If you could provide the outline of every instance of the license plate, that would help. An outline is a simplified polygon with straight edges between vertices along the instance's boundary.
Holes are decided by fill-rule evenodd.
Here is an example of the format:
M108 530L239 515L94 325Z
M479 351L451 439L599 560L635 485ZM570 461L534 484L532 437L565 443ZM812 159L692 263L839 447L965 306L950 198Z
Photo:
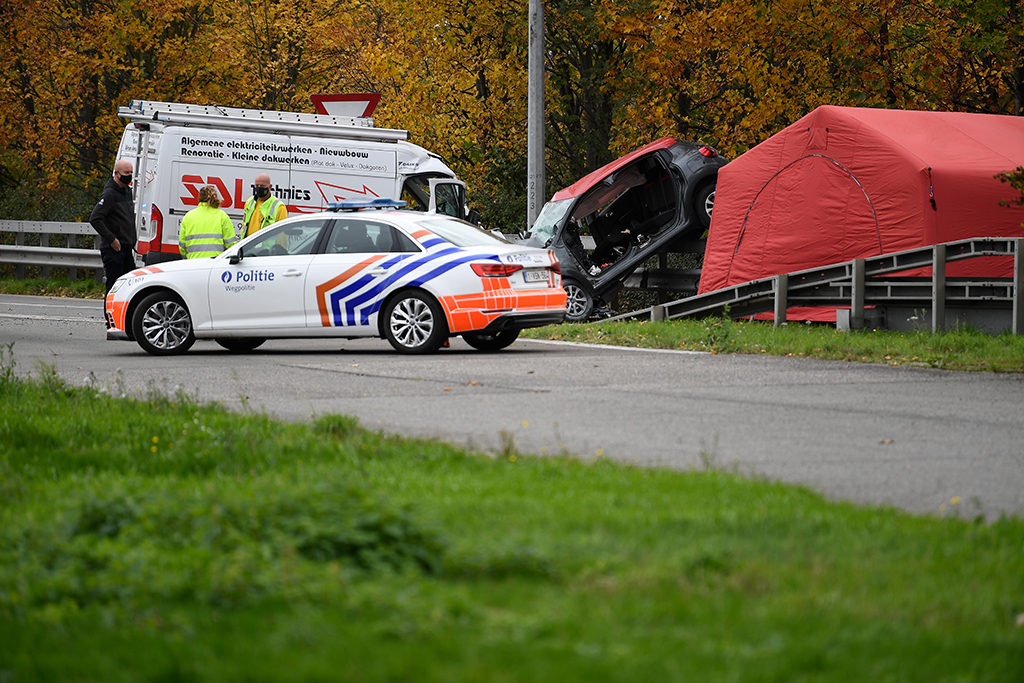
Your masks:
M542 270L524 270L524 277L526 283L546 281L550 278L549 277L546 269Z

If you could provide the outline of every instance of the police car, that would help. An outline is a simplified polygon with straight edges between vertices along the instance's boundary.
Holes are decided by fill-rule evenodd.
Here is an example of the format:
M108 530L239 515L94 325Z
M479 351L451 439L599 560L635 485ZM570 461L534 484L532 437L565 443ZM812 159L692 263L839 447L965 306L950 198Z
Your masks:
M384 337L401 354L433 353L452 336L459 335L473 347L487 352L504 348L514 341L522 329L561 322L565 315L566 295L561 286L560 265L552 250L514 245L467 222L439 214L397 210L403 202L380 200L334 204L329 211L289 218L241 241L216 257L176 261L138 269L118 279L104 302L108 339L133 340L152 355L184 354L198 339L212 339L229 351L249 352L271 338L328 338Z

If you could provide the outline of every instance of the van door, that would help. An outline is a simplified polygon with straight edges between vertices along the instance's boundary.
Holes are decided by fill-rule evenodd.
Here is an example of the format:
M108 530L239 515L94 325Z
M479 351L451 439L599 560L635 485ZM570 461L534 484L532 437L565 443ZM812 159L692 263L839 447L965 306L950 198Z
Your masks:
M463 182L444 178L435 178L429 180L430 192L430 200L429 211L465 220L467 216L466 199L466 187Z

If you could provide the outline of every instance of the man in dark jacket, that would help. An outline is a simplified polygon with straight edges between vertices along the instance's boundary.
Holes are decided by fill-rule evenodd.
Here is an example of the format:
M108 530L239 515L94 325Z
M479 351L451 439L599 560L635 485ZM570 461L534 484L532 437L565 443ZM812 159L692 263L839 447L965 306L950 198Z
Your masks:
M99 235L99 248L106 273L106 287L107 293L119 277L135 269L136 265L133 254L137 237L135 227L134 207L131 188L133 166L128 160L116 160L112 176L105 185L101 198L92 211L89 222Z

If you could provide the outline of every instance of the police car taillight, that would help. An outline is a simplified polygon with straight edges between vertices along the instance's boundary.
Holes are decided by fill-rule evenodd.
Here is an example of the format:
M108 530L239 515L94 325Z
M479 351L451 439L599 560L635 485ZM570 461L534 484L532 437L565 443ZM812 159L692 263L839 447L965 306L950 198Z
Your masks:
M523 269L523 265L515 264L479 263L475 263L470 265L474 272L481 277L507 277L516 272Z
M553 271L558 274L560 274L561 270L560 263L556 261L556 262L549 266L549 269Z
M710 157L709 158L718 156L718 152L713 148L706 145L702 145L699 149L699 153L706 157Z

